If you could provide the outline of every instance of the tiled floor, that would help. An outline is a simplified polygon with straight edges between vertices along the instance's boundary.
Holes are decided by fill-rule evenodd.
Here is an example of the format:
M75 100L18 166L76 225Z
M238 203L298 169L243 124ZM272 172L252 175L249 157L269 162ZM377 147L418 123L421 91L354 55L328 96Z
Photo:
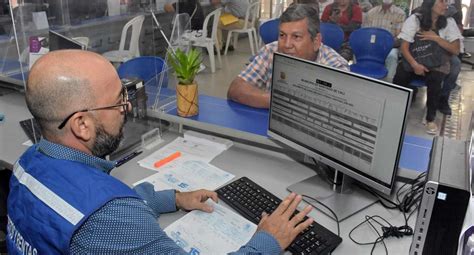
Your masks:
M474 105L474 70L472 70L470 65L463 64L461 73L458 80L460 87L453 92L450 100L453 113L452 117L446 117L442 114L438 112L436 122L440 128L440 134L455 139L467 139L470 135L468 130ZM227 56L222 56L223 67L217 68L214 74L210 73L210 68L206 68L203 72L199 73L197 77L200 93L225 98L230 83L245 66L251 54L250 52L247 38L241 38L234 52L229 52ZM417 100L411 107L408 118L407 134L428 138L433 137L426 133L423 121L425 112L426 96L426 88L422 88L418 94ZM208 56L204 53L204 64L209 65Z

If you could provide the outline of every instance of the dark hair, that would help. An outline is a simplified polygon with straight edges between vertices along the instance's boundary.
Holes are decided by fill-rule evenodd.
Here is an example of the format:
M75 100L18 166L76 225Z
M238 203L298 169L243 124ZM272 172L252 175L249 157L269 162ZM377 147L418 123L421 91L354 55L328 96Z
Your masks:
M417 9L415 13L420 22L420 28L425 31L431 30L432 24L432 8L436 2L438 0L424 0L421 6ZM444 29L447 25L447 18L443 15L439 16L435 24L436 30Z
M311 35L313 40L320 31L319 11L310 5L308 4L292 4L284 11L280 18L281 23L291 22L303 20L303 19L307 18L308 27L308 31Z

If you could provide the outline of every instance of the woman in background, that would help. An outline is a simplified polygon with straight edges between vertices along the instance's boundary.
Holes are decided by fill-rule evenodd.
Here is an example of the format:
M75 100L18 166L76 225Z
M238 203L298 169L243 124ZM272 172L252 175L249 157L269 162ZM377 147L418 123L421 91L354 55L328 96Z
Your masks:
M446 0L424 0L420 8L405 21L398 38L402 39L400 50L404 60L398 64L393 83L414 89L413 99L416 97L416 88L410 86L410 81L417 78L424 78L427 89L427 103L426 126L426 132L430 134L437 134L438 128L435 122L436 112L438 107L441 84L446 75L450 70L450 63L449 59L450 55L458 55L460 50L460 40L462 36L459 31L453 18L446 18L445 14L447 9L447 4ZM422 40L429 40L436 43L447 52L442 57L447 59L440 66L429 69L425 66L417 62L410 52L409 47L415 40L415 36Z

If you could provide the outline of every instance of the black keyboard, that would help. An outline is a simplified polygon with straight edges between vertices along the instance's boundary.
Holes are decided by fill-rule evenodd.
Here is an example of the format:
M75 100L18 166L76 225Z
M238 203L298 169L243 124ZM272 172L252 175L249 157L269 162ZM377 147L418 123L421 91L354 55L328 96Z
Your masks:
M34 118L31 119L23 120L19 122L20 125L26 134L27 136L34 144L38 142L41 138L41 132L38 124Z
M221 199L244 217L256 224L260 222L262 212L272 213L282 201L282 200L272 194L246 177L243 177L220 188L216 191ZM313 221L312 225L299 234L292 244L287 249L294 254L329 254L342 242L341 238L329 230Z

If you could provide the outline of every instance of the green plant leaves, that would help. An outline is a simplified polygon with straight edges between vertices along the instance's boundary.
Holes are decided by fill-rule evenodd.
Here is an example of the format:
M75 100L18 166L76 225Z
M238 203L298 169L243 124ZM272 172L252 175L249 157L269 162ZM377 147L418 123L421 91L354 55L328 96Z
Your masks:
M186 53L178 48L175 53L168 51L168 62L173 68L178 79L180 84L184 85L188 85L193 83L196 75L200 67L201 59L200 52L195 49L191 49L190 51Z

